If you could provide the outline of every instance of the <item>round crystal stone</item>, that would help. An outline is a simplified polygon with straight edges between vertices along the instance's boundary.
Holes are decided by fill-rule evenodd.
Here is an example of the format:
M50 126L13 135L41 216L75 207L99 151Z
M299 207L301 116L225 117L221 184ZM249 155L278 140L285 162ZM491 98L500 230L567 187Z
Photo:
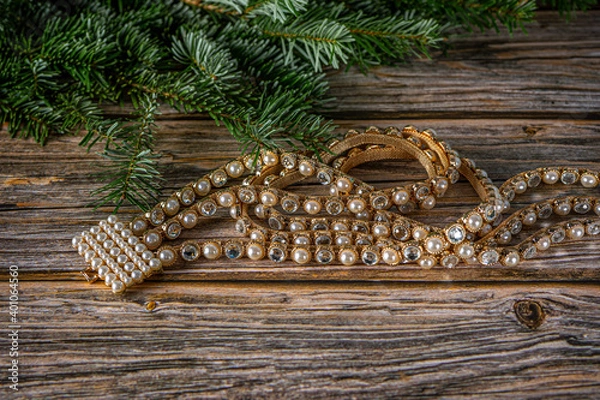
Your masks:
M461 225L455 224L448 228L446 232L446 236L448 240L451 244L458 244L462 242L465 238L466 236L466 232L465 228Z
M181 225L177 222L173 222L168 225L166 232L167 237L170 239L176 239L180 234L182 229Z
M418 246L414 245L409 245L404 248L402 252L405 259L411 262L417 261L421 256L421 250Z
M392 231L392 236L396 239L402 241L403 241L407 240L410 236L410 230L405 226L401 224L398 224L393 226Z
M295 167L296 163L296 154L287 153L281 156L281 164L287 169L291 169Z
M328 249L322 249L318 250L315 257L318 262L322 264L328 264L334 259L334 255L332 251Z
M372 197L371 202L372 207L376 209L381 210L387 208L389 204L389 199L386 195L380 194L377 195Z
M454 268L459 263L459 259L457 256L453 255L448 255L444 257L443 257L441 261L441 265L444 267L449 268Z
M270 217L268 220L269 227L272 229L277 230L282 230L283 228L283 223L276 217Z
M299 207L299 203L297 199L293 197L284 197L281 202L281 206L284 211L288 213L293 213L297 211Z
M317 221L319 222L315 222L312 226L312 230L315 231L327 230L328 229L328 225L326 222L322 221Z
M232 242L225 245L225 249L224 252L227 258L232 259L236 259L240 257L242 253L243 249L242 245L236 242Z
M212 173L210 178L212 182L212 184L216 187L220 187L224 186L227 182L228 176L224 170L220 169L218 169Z
M217 210L217 206L215 202L211 200L208 200L203 202L200 206L200 212L205 216L211 216L215 214Z
M254 189L247 187L242 187L238 192L238 197L241 202L244 203L248 204L256 202L256 193Z
M550 217L553 213L553 209L551 205L549 204L545 204L540 206L539 206L537 210L538 218L542 219L546 219Z
M522 251L522 255L524 259L530 259L536 256L537 252L535 245L531 244L533 245L526 246Z
M361 257L362 260L364 264L369 265L375 265L379 261L379 257L378 253L371 249L367 249L362 252Z
M159 225L163 223L166 217L164 211L160 208L155 208L155 209L151 211L150 218L151 223L154 225Z
M573 207L573 209L576 213L581 214L585 214L589 212L592 208L592 207L588 200L582 199L578 199Z
M600 222L594 221L589 221L586 226L586 233L589 235L596 235L600 234Z
M352 231L365 234L369 232L369 229L365 223L361 222L356 222L358 223L354 223L352 227Z
M428 186L427 186L422 185L422 186L417 187L414 192L417 199L418 200L424 200L430 194L430 190Z
M499 260L499 255L497 251L492 249L485 251L481 253L479 259L482 264L487 265L491 265L497 263Z
M565 239L566 235L565 231L562 227L558 227L556 228L551 229L547 232L550 234L550 238L552 243L560 243Z
M509 230L512 235L516 235L520 233L522 229L523 226L521 221L517 220L515 220L510 224L509 229Z
M194 201L195 199L195 194L192 188L186 188L181 191L180 196L179 196L182 203L183 204L187 206L191 205Z
M274 246L269 249L268 254L269 259L277 263L283 262L286 258L286 253L282 248L275 246Z
M488 222L492 221L497 217L497 213L496 209L494 205L490 205L486 206L484 213L485 218Z
M331 236L327 235L320 235L316 237L315 242L316 245L329 245L332 243L332 239Z
M344 206L341 201L337 200L331 200L326 203L325 208L328 214L333 215L338 215L343 211L344 207Z
M197 244L191 243L186 243L188 244L184 244L181 250L181 256L183 260L188 261L192 261L196 260L199 256L200 252L199 247Z
M527 185L531 188L539 186L542 180L540 175L536 172L527 177Z
M561 178L561 182L566 185L570 185L576 183L578 178L577 174L571 171L566 171L562 173Z
M332 177L330 173L326 170L324 169L320 169L317 173L316 178L317 176L317 179L321 184L326 185L330 184L332 181Z

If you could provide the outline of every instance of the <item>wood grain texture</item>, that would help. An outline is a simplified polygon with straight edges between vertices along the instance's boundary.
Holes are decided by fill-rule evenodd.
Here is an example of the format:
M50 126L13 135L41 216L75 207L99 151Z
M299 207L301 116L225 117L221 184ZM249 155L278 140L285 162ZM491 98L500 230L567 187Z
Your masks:
M490 267L422 270L410 265L395 267L300 267L289 263L277 268L264 262L231 264L223 261L176 267L121 296L114 296L101 282L89 286L78 274L84 263L69 245L72 236L105 218L109 209L90 210L88 193L99 185L89 174L99 171L100 158L77 147L79 137L55 137L43 148L30 141L11 140L5 131L0 132L0 276L5 283L8 264L20 266L20 392L12 393L1 374L0 398L32 399L93 398L231 398L235 399L422 398L599 398L600 386L600 245L594 239L560 246L516 268ZM330 73L332 92L338 99L335 107L325 111L339 124L339 132L352 128L411 124L423 129L432 127L460 153L476 161L498 185L516 173L541 166L568 165L600 169L600 10L594 10L566 24L547 12L540 13L537 23L528 28L529 36L486 33L454 38L451 51L430 61L412 61L394 68L377 68L370 75ZM234 138L203 115L183 115L166 108L159 124L158 145L167 182L165 195L239 154ZM416 163L384 162L367 164L352 173L380 188L426 176ZM475 194L464 184L458 184L432 213L416 217L443 226L477 203ZM232 222L219 216L185 237L232 237ZM520 301L541 306L544 317L535 331L518 321L514 305ZM514 203L515 208L559 193L564 187L547 188ZM2 305L0 334L6 337L8 308ZM0 295L3 305L9 301L4 283ZM135 214L132 208L119 212L124 219ZM317 190L309 184L301 190Z
M565 284L487 285L367 283L332 284L246 283L149 284L120 298L103 291L91 291L81 282L29 283L22 284L22 345L23 391L45 399L80 398L85 397L130 398L133 393L143 393L143 398L158 399L179 395L185 398L261 398L276 399L369 398L475 397L496 398L514 396L524 398L544 394L544 398L595 398L600 382L600 298L597 286ZM528 329L517 321L513 309L514 302L525 299L538 302L547 317L537 330Z

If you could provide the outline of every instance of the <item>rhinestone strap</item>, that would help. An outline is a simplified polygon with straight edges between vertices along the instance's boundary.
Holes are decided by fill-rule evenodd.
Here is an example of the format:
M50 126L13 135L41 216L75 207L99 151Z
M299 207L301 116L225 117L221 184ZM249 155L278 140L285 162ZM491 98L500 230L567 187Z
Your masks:
M600 234L599 218L582 218L590 212L600 215L600 198L587 196L570 196L554 198L532 204L503 219L515 197L542 184L581 185L588 189L597 187L600 179L598 172L582 168L553 167L541 168L516 175L498 188L473 161L461 157L431 130L419 131L413 127L389 128L383 132L373 127L361 133L351 129L343 140L330 143L327 150L318 155L281 151L264 151L257 162L248 156L239 157L182 188L148 212L124 224L114 215L73 239L73 245L89 265L83 274L90 280L102 279L116 293L122 293L130 286L177 263L224 257L231 259L246 257L252 260L267 258L277 264L289 259L298 264L387 264L416 263L423 268L441 267L451 268L461 263L491 265L499 263L513 268L523 259L531 259L554 244ZM471 183L481 200L480 204L442 229L407 217L415 209L429 210L461 176ZM351 169L366 162L392 159L416 159L426 171L428 179L407 185L378 189L348 174ZM225 208L235 221L235 229L246 237L226 240L189 240L170 246L167 241L178 239L183 229L190 229ZM515 245L514 238L525 227L530 227L554 214L565 217L572 212L580 216L542 229ZM311 177L329 188L329 196L297 194L287 188Z

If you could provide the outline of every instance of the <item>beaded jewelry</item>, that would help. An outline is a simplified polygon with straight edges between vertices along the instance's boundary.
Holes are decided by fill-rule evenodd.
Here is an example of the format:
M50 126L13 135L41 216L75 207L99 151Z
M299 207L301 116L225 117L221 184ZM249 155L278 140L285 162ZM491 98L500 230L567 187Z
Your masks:
M600 216L600 198L567 196L535 203L502 219L514 198L543 183L571 185L579 183L585 188L597 188L600 178L598 172L582 168L553 167L541 168L516 175L499 188L494 185L485 172L467 158L462 158L431 130L419 131L413 127L389 128L382 132L373 126L362 133L351 130L343 140L331 143L326 151L318 155L281 151L263 151L257 164L248 156L241 156L184 187L146 213L125 224L113 215L73 239L73 245L90 266L82 273L90 281L101 279L117 294L176 263L224 257L232 260L244 257L255 260L266 258L277 264L290 259L299 264L385 264L416 263L423 268L441 267L452 268L461 263L491 265L499 263L513 268L523 259L531 259L554 244L600 234L600 220L582 217L592 212ZM393 159L417 159L429 176L421 182L379 190L347 174L351 169L366 162ZM416 209L430 210L461 175L468 180L482 200L480 204L443 228L427 225L406 216ZM235 229L245 238L225 240L188 240L176 246L164 243L179 238L182 230L195 228L205 217L213 216L219 209L226 209L235 221ZM572 212L582 216L538 231L520 243L511 244L522 229L553 215L566 216ZM298 195L285 188L310 177L329 187L329 196ZM231 179L243 179L240 185L227 185Z

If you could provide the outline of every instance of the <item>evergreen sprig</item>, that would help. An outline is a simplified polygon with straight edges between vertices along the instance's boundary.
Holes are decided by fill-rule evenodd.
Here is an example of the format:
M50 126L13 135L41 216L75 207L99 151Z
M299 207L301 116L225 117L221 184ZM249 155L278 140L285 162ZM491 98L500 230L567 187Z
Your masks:
M356 65L364 71L376 65L392 64L410 55L425 55L455 28L471 30L505 27L512 30L531 20L536 6L534 0L393 0L329 0L316 3L303 0L67 0L60 2L0 0L0 123L6 123L11 137L31 137L43 144L51 134L83 134L80 144L88 150L98 149L107 167L99 178L107 184L94 192L98 205L114 204L116 208L127 202L146 210L159 193L158 155L154 150L155 121L160 103L165 103L181 111L206 113L229 130L240 142L242 151L249 152L284 146L320 150L332 135L333 124L318 113L328 103L328 88L323 69ZM571 11L585 9L595 4L595 0L549 0L545 2L567 16ZM135 111L118 118L105 115L101 104L120 104L131 101Z

